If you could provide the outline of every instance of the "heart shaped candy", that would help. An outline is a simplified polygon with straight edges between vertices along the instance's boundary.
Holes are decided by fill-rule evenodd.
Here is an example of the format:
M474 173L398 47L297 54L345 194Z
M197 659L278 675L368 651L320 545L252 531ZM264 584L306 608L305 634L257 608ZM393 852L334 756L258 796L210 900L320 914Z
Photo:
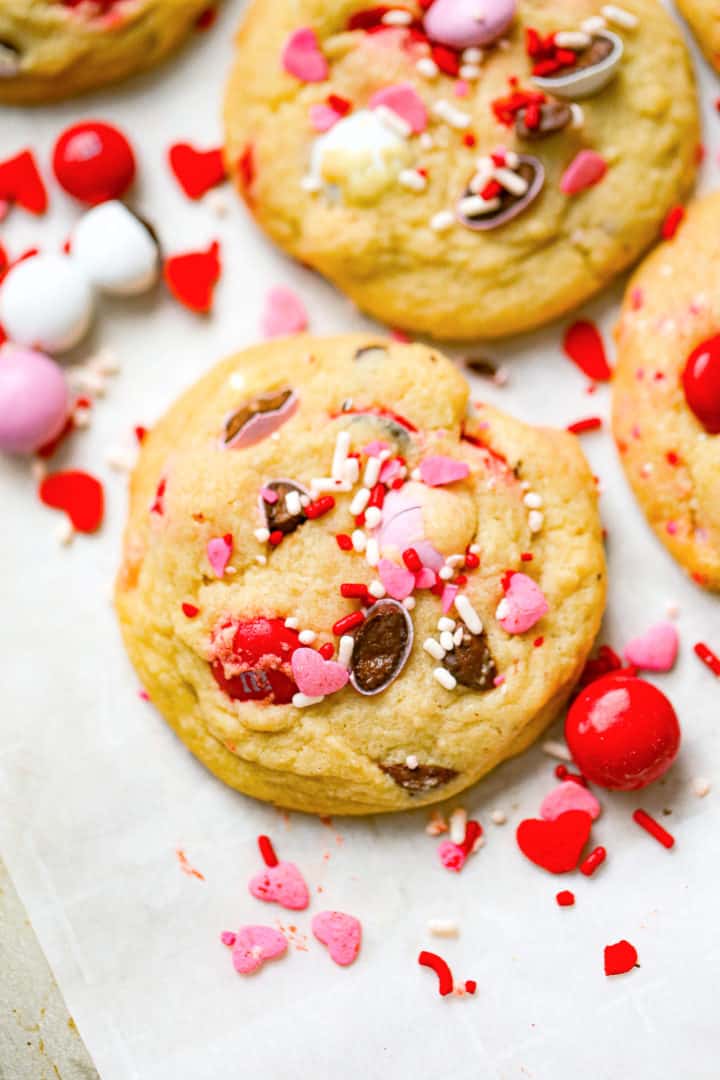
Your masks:
M0 200L9 204L15 203L34 214L41 215L46 211L48 202L46 190L32 153L28 150L24 150L14 157L0 163Z
M328 695L340 690L347 684L349 677L348 671L343 665L331 660L326 660L315 650L303 647L298 649L292 654L291 663L293 676L300 692L312 697L319 697Z
M572 810L564 813L552 822L539 819L526 819L519 824L516 834L517 843L523 853L530 861L554 874L566 873L576 868L591 831L592 819L589 813L579 810Z
M328 74L328 62L321 50L315 31L309 28L303 28L294 31L287 40L282 55L283 66L287 72L303 82L309 83L325 81Z
M649 671L664 672L669 671L674 665L678 650L678 634L674 625L669 622L662 622L652 626L643 634L631 640L624 649L624 658L631 664L640 669Z
M287 941L284 935L271 927L259 925L249 925L241 928L237 934L224 933L220 939L232 948L232 959L235 970L240 974L250 974L259 969L266 961L284 954L287 949Z
M265 338L273 338L302 332L307 329L308 323L307 313L301 299L290 288L279 286L270 290L266 297L264 309L261 320L261 329Z
M67 471L51 474L44 478L39 487L39 495L42 502L47 506L65 511L77 532L92 533L98 529L102 521L104 509L104 500L103 487L97 479L82 471Z
M215 574L218 578L222 578L233 551L233 539L232 534L227 534L222 537L216 537L209 540L206 549L208 560Z
M220 248L218 242L213 242L206 252L194 252L168 257L165 262L163 273L166 284L173 295L185 306L198 313L209 313L212 303L214 286L220 278L221 266L219 256Z
M593 794L583 785L572 780L567 780L556 787L543 801L540 808L540 817L547 821L554 821L562 814L572 810L583 811L590 814L593 821L599 817L601 810L600 804Z
M412 594L416 581L415 574L388 559L381 559L377 566L379 578L388 596L399 601L403 600ZM436 577L433 575L433 585Z
M408 126L413 134L423 133L427 126L427 110L422 99L410 84L405 83L386 87L376 92L371 98L369 104L371 109L383 106L389 109L403 120Z
M525 632L537 623L550 609L547 600L541 589L529 576L519 572L514 572L507 577L505 585L505 595L498 606L496 616L504 630L509 633L516 634Z
M346 966L352 963L356 958L360 948L362 932L361 923L353 916L337 911L324 911L315 915L312 921L312 931L316 938L327 947L332 960L340 966Z
M169 162L172 170L185 193L190 199L199 199L209 190L223 182L227 177L221 148L200 152L188 143L176 143L169 149Z
M300 871L293 863L280 861L274 866L270 866L251 879L249 886L250 893L258 899L268 902L275 902L289 910L304 910L309 905L309 891Z

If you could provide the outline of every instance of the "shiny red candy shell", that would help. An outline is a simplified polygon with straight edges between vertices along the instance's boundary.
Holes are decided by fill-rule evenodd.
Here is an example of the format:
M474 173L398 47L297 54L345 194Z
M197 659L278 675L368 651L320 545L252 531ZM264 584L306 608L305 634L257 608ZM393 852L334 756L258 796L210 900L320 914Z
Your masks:
M298 631L285 627L283 620L278 618L268 619L260 617L240 623L237 627L233 641L232 656L234 662L245 667L244 671L229 678L225 676L222 663L216 660L212 666L213 675L221 688L234 700L249 701L265 701L275 704L289 704L297 691L290 665L291 654L299 647Z
M710 434L720 434L720 335L716 335L700 344L689 356L682 376L683 388L688 405L699 421Z
M80 201L90 205L95 205L108 200L121 198L133 182L136 169L135 157L130 143L120 130L109 124L96 121L89 121L74 125L64 131L57 141L53 153L53 170L58 181L65 191Z
M678 753L681 736L678 720L672 705L665 695L653 685L632 675L616 672L596 680L582 690L573 703L568 713L565 729L567 743L576 764L588 780L602 787L614 790L635 790L645 787L660 777L668 770Z

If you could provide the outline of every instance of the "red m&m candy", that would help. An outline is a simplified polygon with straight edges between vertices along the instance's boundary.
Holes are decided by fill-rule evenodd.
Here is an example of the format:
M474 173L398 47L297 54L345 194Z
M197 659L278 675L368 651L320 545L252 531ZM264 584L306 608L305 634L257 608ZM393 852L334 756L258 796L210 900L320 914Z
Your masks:
M212 672L220 688L234 700L289 704L297 689L292 673L290 658L299 645L297 630L286 627L283 619L257 617L243 622L229 621L218 628L214 635L216 658L212 663Z
M710 434L720 434L720 334L701 343L689 356L682 377L684 393L689 407Z
M136 169L134 153L128 140L120 130L109 124L97 121L89 121L74 125L62 133L55 146L53 154L53 170L58 181L65 191L82 202L93 205L109 200L121 198L133 182Z
M679 724L673 707L665 695L648 681L617 671L596 680L582 690L571 706L566 721L565 736L574 761L588 780L602 787L617 790L635 790L646 786L663 775L668 770L678 753L681 737Z

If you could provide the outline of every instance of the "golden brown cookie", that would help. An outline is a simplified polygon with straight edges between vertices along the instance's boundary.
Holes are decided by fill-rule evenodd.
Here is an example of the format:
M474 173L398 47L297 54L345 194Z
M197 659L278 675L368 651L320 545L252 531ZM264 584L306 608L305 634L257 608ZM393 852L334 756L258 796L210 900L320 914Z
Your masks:
M686 19L708 60L716 69L720 70L720 4L715 0L677 0L679 9Z

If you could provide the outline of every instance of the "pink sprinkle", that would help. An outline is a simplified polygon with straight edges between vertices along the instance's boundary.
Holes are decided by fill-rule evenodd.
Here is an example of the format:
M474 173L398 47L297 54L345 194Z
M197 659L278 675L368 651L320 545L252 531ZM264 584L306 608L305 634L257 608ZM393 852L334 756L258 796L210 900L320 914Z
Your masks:
M678 527L677 522L673 521L668 521L666 525L666 530L668 534L672 535L676 535L678 531Z
M497 617L503 629L512 634L523 633L535 625L549 610L549 605L543 592L532 578L519 571L511 575L505 586L505 595L497 608Z
M346 966L354 962L360 949L362 932L361 923L355 917L339 911L323 911L313 917L311 925L314 936L322 943L326 945L333 961L340 966Z
M292 652L291 663L293 676L300 692L312 697L323 697L341 690L347 684L349 677L347 669L342 665L332 660L327 660L317 651L311 648L301 647Z
M433 455L423 460L419 467L422 481L429 486L435 487L447 485L466 478L470 472L469 466L465 463L452 458L441 455Z
M209 541L206 548L208 560L213 571L218 578L222 578L233 551L233 539L231 533L221 537L213 538Z
M631 308L634 312L640 310L644 304L644 293L642 287L635 287L631 290L630 299Z
M303 82L311 83L324 81L328 75L328 62L320 48L317 36L314 30L309 28L304 28L292 32L286 42L282 55L282 62L285 70Z
M467 97L470 91L470 86L468 82L464 80L459 79L455 81L453 89L455 96L459 98L463 98Z
M327 104L321 103L312 104L309 111L311 125L315 131L321 132L325 132L331 129L341 118L341 114Z
M443 866L447 869L459 873L462 869L468 856L462 847L449 840L441 841L441 843L438 848L438 855Z
M384 106L392 111L408 124L413 134L423 133L427 126L427 112L423 101L411 84L405 83L387 87L376 92L371 98L369 104L371 109Z
M146 702L150 702L150 697L148 691L142 688L138 691L138 695L140 699Z
M441 605L443 614L447 614L453 606L456 597L459 591L458 585L448 584L444 587L441 599Z
M492 684L496 687L501 686L506 680L506 676L501 674L495 677Z
M280 286L271 289L266 296L265 305L261 320L261 329L265 338L273 338L301 332L307 329L308 319L304 305L298 296L289 288Z
M273 928L265 926L243 926L236 935L232 935L235 939L232 946L232 959L235 970L240 974L251 974L260 968L265 961L283 955L287 949L287 940L282 933Z
M378 480L385 485L390 486L394 481L400 477L403 471L403 464L396 458L391 458L382 465Z
M566 780L555 788L543 801L540 808L540 817L548 821L552 821L558 818L561 814L573 810L577 810L589 813L594 821L600 816L601 810L600 804L594 795L581 784L571 780Z
M379 578L387 593L391 598L401 601L411 595L415 587L415 575L404 567L398 565L387 559L380 559L377 568Z
M235 943L237 937L235 933L229 931L225 931L221 933L220 939L223 944L231 948Z
M415 576L415 588L420 589L428 589L433 587L436 583L437 577L434 571L428 567L423 567Z
M640 669L659 672L667 672L673 667L676 659L679 645L679 639L677 630L671 622L662 622L652 626L641 635L631 640L624 649L624 657L627 662Z
M561 178L560 187L563 194L572 195L580 193L600 182L607 173L608 165L605 159L595 151L584 149L578 153Z
M390 449L390 444L382 440L374 440L362 448L362 453L367 456L377 457L383 452Z
M263 486L260 491L261 496L266 503L273 505L278 501L279 497L278 493L274 490Z

